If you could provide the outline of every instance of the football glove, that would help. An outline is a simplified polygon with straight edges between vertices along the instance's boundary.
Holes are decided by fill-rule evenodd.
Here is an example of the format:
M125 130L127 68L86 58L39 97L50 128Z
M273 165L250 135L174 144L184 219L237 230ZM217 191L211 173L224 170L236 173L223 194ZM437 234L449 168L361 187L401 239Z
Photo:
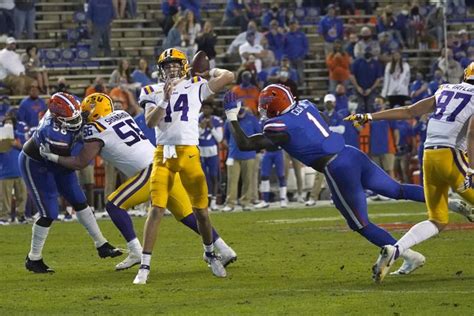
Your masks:
M52 162L57 163L59 158L59 155L52 153L50 149L49 144L41 144L39 150L40 154L43 158Z
M237 121L237 116L240 110L241 104L241 102L233 92L229 91L228 90L224 96L224 107L227 119L230 121Z
M361 114L352 114L343 119L347 121L352 121L354 126L356 127L360 127L367 123L367 122L372 121L372 115L369 113L365 113Z
M469 189L474 187L474 169L468 168L466 171L466 173L464 181L462 186L458 188L458 192L462 193L468 190Z

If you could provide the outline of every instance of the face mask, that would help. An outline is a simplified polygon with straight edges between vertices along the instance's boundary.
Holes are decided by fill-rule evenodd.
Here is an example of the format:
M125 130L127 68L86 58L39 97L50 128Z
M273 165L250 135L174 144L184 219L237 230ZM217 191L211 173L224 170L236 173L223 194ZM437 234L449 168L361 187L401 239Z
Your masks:
M368 52L364 54L364 58L367 60L370 60L372 57L372 53L368 53Z
M442 76L440 75L435 75L434 77L436 81L437 81L441 80Z
M369 40L371 38L370 34L369 36L362 36L362 39L365 40Z
M281 76L279 77L283 77L288 78L289 74L288 71L281 71L279 75Z

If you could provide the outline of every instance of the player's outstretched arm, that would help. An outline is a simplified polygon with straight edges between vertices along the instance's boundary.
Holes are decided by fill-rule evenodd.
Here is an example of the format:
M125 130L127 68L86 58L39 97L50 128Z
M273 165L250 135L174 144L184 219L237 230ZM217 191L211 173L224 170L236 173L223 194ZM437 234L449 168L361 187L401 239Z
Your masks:
M426 113L429 113L434 111L436 105L434 96L432 96L419 101L413 105L396 108L373 113L353 114L348 116L343 120L353 121L355 125L363 125L369 121L376 120L403 120L418 117Z
M89 142L86 142L80 152L77 156L60 156L51 152L48 146L40 146L40 153L42 157L48 160L59 164L64 167L75 170L79 170L85 168L90 162L93 159L98 155L102 147L102 143L99 141L93 141Z
M238 114L240 110L240 101L236 97L234 93L228 91L224 97L224 107L227 118L229 122L230 130L240 150L245 151L252 151L264 149L272 150L276 150L277 146L269 139L262 134L256 134L249 136L247 136L241 127L238 121Z
M210 79L208 82L209 89L213 92L216 93L220 91L226 86L234 81L234 76L233 72L229 71L229 70L217 68L214 68L209 71Z

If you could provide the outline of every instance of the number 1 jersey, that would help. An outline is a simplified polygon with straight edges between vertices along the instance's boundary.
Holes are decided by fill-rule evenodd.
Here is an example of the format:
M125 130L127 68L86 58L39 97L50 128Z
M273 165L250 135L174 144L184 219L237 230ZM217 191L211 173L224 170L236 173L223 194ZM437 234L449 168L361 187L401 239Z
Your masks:
M163 120L159 122L157 128L155 129L156 133L157 145L199 145L199 116L202 102L214 93L208 88L208 83L205 79L196 76L189 79L179 79L178 83L173 90L166 110L166 114ZM156 106L157 103L164 99L164 83L160 83L143 87L139 99L140 106L145 106L145 110L148 111Z
M455 148L465 152L467 148L466 139L466 135L470 117L474 114L474 102L473 98L474 92L474 86L466 83L459 84L445 84L440 87L435 94L436 105L436 109L428 123L426 140L424 144L425 148L431 146L446 146Z
M128 177L131 177L149 166L152 162L155 148L146 137L130 115L126 112L121 110L117 110L106 116L99 119L94 122L86 124L83 128L83 137L85 142L96 141L100 141L103 145L100 154L103 159L110 163Z

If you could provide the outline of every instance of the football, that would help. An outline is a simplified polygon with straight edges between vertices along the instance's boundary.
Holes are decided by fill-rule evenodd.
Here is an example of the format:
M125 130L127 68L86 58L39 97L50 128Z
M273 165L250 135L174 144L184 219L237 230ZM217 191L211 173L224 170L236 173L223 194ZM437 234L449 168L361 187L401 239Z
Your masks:
M197 73L203 73L209 70L210 66L209 59L207 55L204 51L198 51L194 56L191 65L191 73L193 76Z

